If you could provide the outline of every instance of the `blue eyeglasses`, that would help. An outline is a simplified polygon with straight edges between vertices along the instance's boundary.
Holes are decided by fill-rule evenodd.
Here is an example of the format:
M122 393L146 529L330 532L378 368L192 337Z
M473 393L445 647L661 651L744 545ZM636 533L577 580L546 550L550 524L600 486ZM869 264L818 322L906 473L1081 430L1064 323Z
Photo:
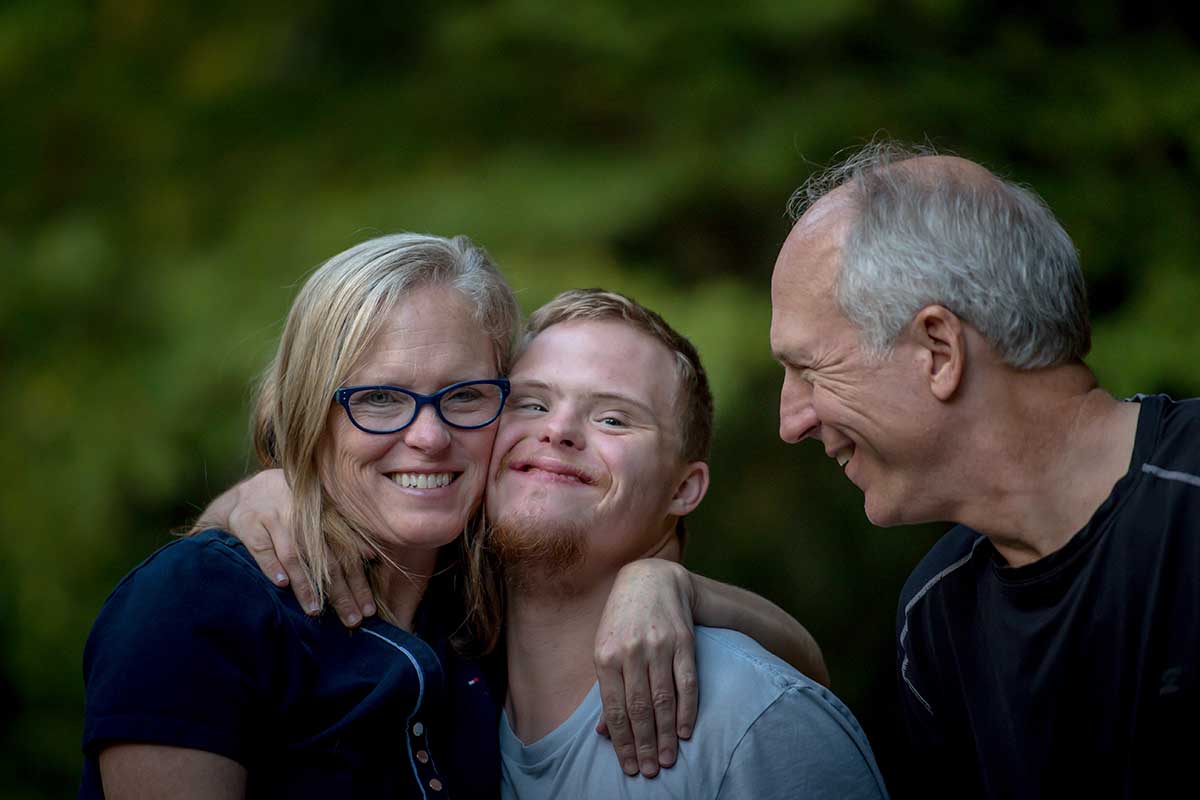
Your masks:
M423 395L401 387L381 385L342 387L335 392L333 400L344 408L351 423L364 432L375 434L387 434L401 431L413 423L423 406L432 405L443 422L452 427L469 430L485 427L497 419L510 392L510 383L506 378L466 381L450 385L430 395Z

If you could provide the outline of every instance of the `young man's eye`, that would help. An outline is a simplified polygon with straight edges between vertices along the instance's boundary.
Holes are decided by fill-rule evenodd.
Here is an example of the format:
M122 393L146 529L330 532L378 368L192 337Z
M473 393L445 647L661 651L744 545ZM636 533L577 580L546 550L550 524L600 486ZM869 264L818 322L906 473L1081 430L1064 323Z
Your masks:
M625 427L625 421L619 418L612 416L605 416L598 419L599 424L610 427Z

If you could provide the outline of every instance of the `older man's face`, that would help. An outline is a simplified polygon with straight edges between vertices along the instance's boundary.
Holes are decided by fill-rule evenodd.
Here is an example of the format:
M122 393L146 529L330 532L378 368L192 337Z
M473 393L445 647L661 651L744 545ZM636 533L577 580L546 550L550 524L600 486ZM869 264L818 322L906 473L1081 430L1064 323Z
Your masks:
M814 206L795 226L777 259L772 281L771 349L785 371L780 400L780 437L790 444L810 438L819 441L827 454L841 466L849 480L864 492L867 517L876 525L891 525L920 519L922 464L925 448L919 445L925 406L914 352L901 342L890 356L877 360L863 352L858 331L842 313L833 296L842 243L853 210L832 195Z

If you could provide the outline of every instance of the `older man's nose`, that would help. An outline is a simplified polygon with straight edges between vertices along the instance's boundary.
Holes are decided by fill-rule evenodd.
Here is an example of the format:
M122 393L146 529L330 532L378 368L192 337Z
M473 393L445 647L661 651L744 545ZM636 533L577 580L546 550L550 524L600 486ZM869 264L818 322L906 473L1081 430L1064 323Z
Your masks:
M789 374L785 377L780 396L780 423L779 434L781 439L788 443L797 443L810 436L815 435L819 427L819 420L811 401L811 386L801 378Z

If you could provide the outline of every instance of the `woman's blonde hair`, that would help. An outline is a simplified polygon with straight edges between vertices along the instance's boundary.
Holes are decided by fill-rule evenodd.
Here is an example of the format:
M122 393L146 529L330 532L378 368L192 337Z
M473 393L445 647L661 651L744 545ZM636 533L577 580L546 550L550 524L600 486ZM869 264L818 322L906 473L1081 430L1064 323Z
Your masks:
M321 485L320 454L333 395L348 379L370 349L390 311L417 289L439 285L460 291L474 309L474 317L493 344L497 375L505 375L510 367L520 312L511 290L486 252L465 236L446 238L401 232L369 240L336 255L317 268L302 287L291 307L276 355L260 382L253 420L253 442L262 465L282 468L293 493L292 524L305 573L324 605L334 558L344 567L357 569L364 561L363 553L380 553L371 533L332 503ZM458 571L466 570L467 608L488 601L471 595L471 586L494 584L494 577L470 574L483 567L478 557L471 558L472 542L481 522L474 514L462 542L463 554ZM376 602L386 617L386 605Z

